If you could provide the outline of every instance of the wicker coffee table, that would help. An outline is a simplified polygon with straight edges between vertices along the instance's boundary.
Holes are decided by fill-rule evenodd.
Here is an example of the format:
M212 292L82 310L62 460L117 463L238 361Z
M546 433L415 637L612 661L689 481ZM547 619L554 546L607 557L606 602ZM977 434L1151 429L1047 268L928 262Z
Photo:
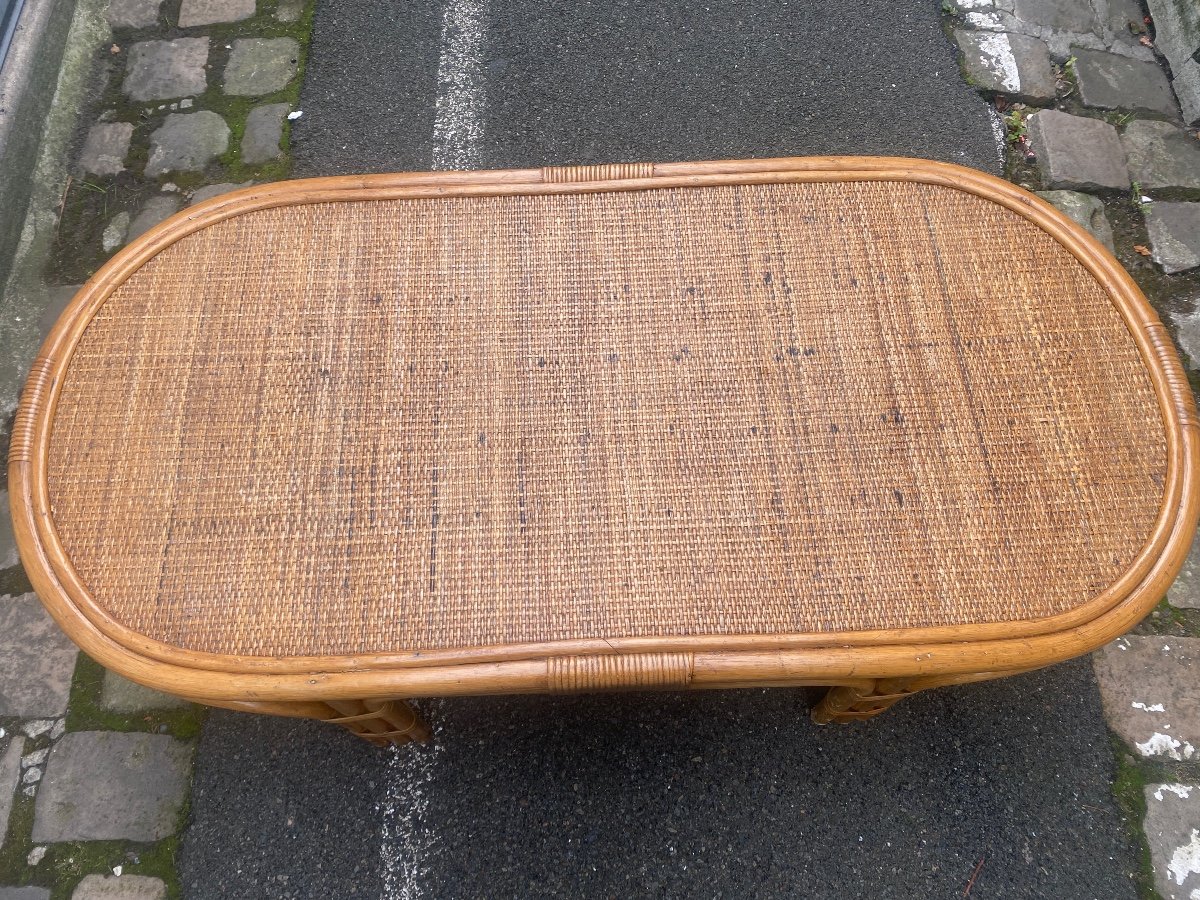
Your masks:
M1099 244L1048 205L1008 183L956 166L904 159L815 158L329 178L242 189L177 214L123 250L77 294L34 363L14 428L9 479L20 554L48 611L89 656L132 680L210 705L337 721L375 742L402 742L428 733L403 698L495 693L831 685L813 714L818 723L869 717L917 690L1017 673L1085 653L1129 629L1160 599L1187 555L1196 522L1197 413L1167 333L1128 276Z

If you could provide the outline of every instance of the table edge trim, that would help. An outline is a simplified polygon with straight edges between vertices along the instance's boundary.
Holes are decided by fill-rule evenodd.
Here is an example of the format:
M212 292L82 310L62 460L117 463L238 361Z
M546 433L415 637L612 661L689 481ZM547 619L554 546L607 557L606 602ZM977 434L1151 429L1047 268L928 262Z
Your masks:
M10 500L18 549L37 594L65 632L99 662L139 682L190 696L294 699L277 693L337 689L349 679L348 696L391 695L401 683L439 694L470 682L464 693L486 693L496 677L515 691L511 677L531 690L545 690L545 676L528 669L555 658L680 652L695 653L697 670L716 686L775 683L783 673L794 679L817 668L827 676L865 677L878 668L879 676L1026 669L1083 654L1126 631L1157 603L1184 563L1200 513L1200 493L1196 488L1200 427L1192 394L1167 331L1126 271L1097 240L1049 204L1009 182L954 164L890 157L809 157L762 160L332 177L275 183L231 192L176 214L131 243L81 288L47 338L33 366L15 419L9 463ZM429 651L302 657L236 656L195 651L160 642L123 626L91 597L59 541L50 508L45 467L56 399L72 352L91 319L115 289L155 255L187 235L231 217L274 206L356 200L637 190L670 187L816 181L909 181L955 188L1002 205L1038 226L1072 254L1107 291L1140 351L1163 415L1168 461L1162 506L1150 537L1126 572L1092 600L1057 616L1009 622L821 634L729 635L588 639ZM846 653L852 654L845 673L837 667ZM435 689L441 672L450 682ZM493 669L517 667L508 675ZM222 677L224 690L212 692Z

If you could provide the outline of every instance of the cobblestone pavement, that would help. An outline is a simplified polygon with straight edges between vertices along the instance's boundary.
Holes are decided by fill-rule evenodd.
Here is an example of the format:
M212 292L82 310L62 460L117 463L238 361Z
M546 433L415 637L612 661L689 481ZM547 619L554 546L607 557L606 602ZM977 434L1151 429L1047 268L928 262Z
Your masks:
M49 245L42 286L11 283L5 291L6 351L28 362L49 326L83 280L122 246L183 208L233 189L289 176L288 128L298 93L312 5L288 0L112 0L108 4L82 1L77 11L77 30L95 44L85 117L77 124L55 216L56 239ZM0 899L145 900L181 896L174 861L188 809L196 741L204 711L109 673L78 652L45 613L18 564L11 528L5 516L0 543ZM29 293L38 297L38 316L23 316L21 303ZM6 385L0 403L9 411L16 405L15 390ZM99 23L80 25L92 11Z
M169 896L518 895L533 882L548 893L781 893L806 884L819 896L832 896L854 883L883 885L878 895L915 896L962 888L978 859L988 860L971 896L1091 896L1129 876L1128 895L1200 898L1200 549L1167 597L1137 631L1094 654L1093 668L1116 759L1072 760L1081 733L1050 720L1060 693L1073 698L1072 716L1102 737L1091 673L1080 665L913 700L874 732L841 731L814 744L806 726L779 730L778 721L804 722L798 696L782 693L694 698L471 701L439 709L444 747L381 755L321 726L216 713L200 744L202 710L118 678L75 651L29 591L7 527L0 529L0 898L157 898ZM1200 82L1200 32L1180 0L994 0L945 0L942 19L966 80L994 105L1007 176L1044 196L1112 249L1171 325L1191 372L1200 373ZM230 190L291 175L291 142L313 13L311 0L109 0L96 49L87 115L76 130L34 319L6 323L15 355L26 360L75 287L121 246L185 207ZM582 161L603 144L605 123L541 116L525 134L487 126L504 138L484 153L476 141L490 114L469 106L458 120L431 102L441 80L470 77L440 68L437 47L447 36L437 3L412 5L413 52L404 58L385 45L362 49L422 70L430 92L409 98L421 126L401 149L379 152L368 111L344 144L378 167L411 151L427 164L528 164L533 132L551 140L564 122L585 141L574 155ZM746 115L742 153L849 150L803 136L821 128L794 116L784 137ZM932 128L885 146L864 133L852 138L873 152L913 152L990 167ZM754 843L760 820L716 821L731 808L711 793L716 785L758 816L771 815L796 842ZM953 734L953 746L927 748L912 769L890 771L894 749ZM538 61L499 55L477 61L491 78L512 66L536 81ZM684 156L707 140L682 123L660 154ZM447 4L463 19L449 32L469 35L483 4ZM920 807L898 838L877 811ZM489 815L506 819L510 829L481 847L478 823ZM347 158L309 151L305 172L339 170ZM845 798L845 814L808 814L830 790ZM972 803L989 812L989 828L963 834ZM191 881L181 884L175 865L185 828ZM1021 867L1056 857L1062 870L1024 877ZM1037 794L1058 816L1038 818L1022 806ZM423 858L437 817L445 853ZM863 106L859 127L879 129L881 111ZM856 848L846 881L832 876L848 847ZM438 791L450 809L432 813L423 791ZM1108 796L1108 781L1132 832L1124 834ZM496 99L496 115L512 120L513 95ZM542 723L526 741L513 728L532 717ZM477 740L482 732L511 749L505 756ZM798 771L815 778L810 790L787 784ZM754 880L728 862L753 859ZM560 38L538 44L544 55L562 51ZM886 107L903 115L903 93L893 93ZM906 799L900 806L865 804L886 796ZM9 287L2 316L17 318ZM196 761L201 794L188 796ZM640 852L662 838L663 857ZM321 77L344 64L327 55ZM458 46L459 64L481 50ZM606 785L637 786L615 797ZM579 874L608 866L612 877ZM1028 793L1005 793L1016 779Z
M947 11L967 79L995 101L1007 129L1008 176L1035 190L1112 249L1173 329L1196 388L1200 363L1200 131L1200 68L1191 55L1200 51L1200 18L1190 0L1150 0L1148 10L1133 0L952 0ZM1134 633L1098 651L1093 659L1107 720L1117 739L1120 770L1116 789L1129 818L1144 820L1143 887L1171 900L1200 898L1200 596L1200 545L1196 545L1183 572L1158 609Z

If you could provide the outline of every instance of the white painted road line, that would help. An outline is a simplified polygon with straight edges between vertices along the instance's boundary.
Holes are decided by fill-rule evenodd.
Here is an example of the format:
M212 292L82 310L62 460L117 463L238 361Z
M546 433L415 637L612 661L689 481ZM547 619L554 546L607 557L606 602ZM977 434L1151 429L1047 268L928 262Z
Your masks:
M487 0L446 0L443 14L433 137L432 166L433 170L456 170L477 168L485 97L485 87L482 57ZM441 749L437 700L424 704L423 712L429 715L433 734L429 744L391 748L386 766L380 849L382 861L383 900L418 900L425 896L422 882L436 837L428 823L429 790Z
M996 75L1004 91L1011 93L1020 92L1021 84L1017 63L1009 37L1006 33L984 34L979 43L984 65Z
M422 883L436 840L427 816L430 800L429 793L439 755L443 749L439 714L440 701L432 700L422 703L421 713L429 718L432 735L428 743L389 748L385 772L384 798L381 802L382 820L380 850L382 861L383 900L419 900L426 896Z
M483 47L488 0L447 0L443 13L435 118L433 136L432 169L449 170L477 168L485 97L485 79L483 69Z

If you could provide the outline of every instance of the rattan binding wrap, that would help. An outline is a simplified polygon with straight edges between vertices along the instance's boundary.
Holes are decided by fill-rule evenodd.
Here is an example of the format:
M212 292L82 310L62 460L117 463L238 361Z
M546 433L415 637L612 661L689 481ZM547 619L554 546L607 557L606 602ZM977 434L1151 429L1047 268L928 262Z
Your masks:
M624 689L685 689L691 682L694 660L693 653L663 653L659 654L630 654L582 657L558 657L547 660L547 676L550 693L605 691Z
M653 165L644 163L628 163L591 166L545 167L541 170L542 180L547 183L559 183L647 178L653 176Z
M23 554L50 609L125 668L182 666L261 677L298 700L303 684L283 677L314 666L405 693L471 692L468 663L493 659L506 690L774 682L736 669L739 647L752 665L782 665L794 682L821 680L779 656L748 659L755 648L859 647L866 675L938 670L933 653L879 649L967 640L988 643L988 670L1035 666L1043 656L1072 655L1097 636L1080 632L1059 647L1001 647L1005 637L1068 634L1102 619L1113 628L1177 569L1194 525L1195 407L1168 340L1135 288L1086 236L1016 188L940 164L852 159L534 170L521 172L334 179L246 191L177 216L128 250L87 286L47 345L45 373L31 381L23 422L14 495ZM460 687L418 685L417 668L460 668ZM595 662L608 653L643 655L621 663ZM234 696L236 676L221 690L191 696ZM965 655L944 665L971 671ZM370 678L398 665L409 674Z

